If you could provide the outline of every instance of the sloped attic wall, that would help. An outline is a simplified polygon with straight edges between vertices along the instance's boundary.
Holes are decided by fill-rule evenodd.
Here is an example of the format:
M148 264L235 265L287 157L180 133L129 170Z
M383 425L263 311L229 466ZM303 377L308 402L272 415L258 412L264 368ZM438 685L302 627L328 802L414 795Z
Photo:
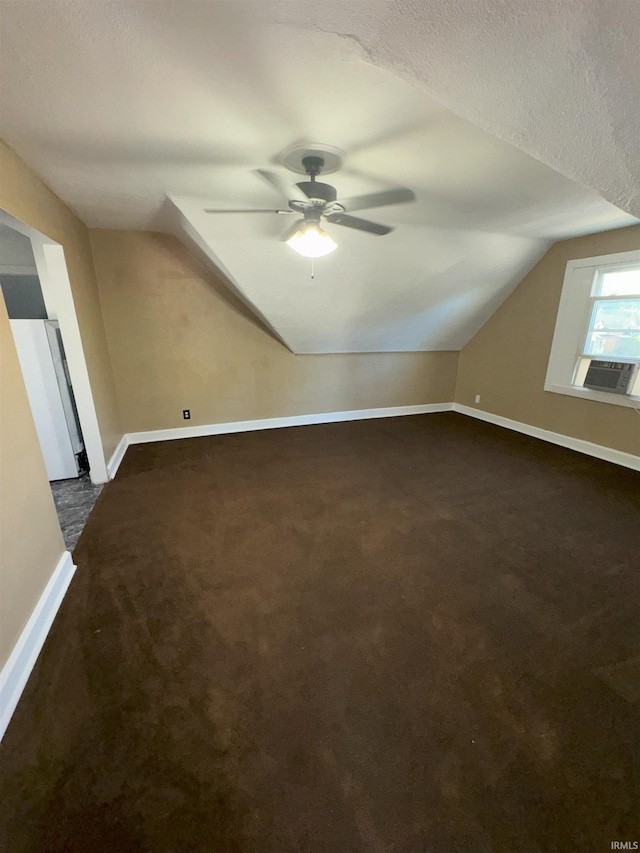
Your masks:
M446 352L294 355L272 336L241 303L172 236L150 232L90 230L90 236L124 432L183 427L182 409L191 409L191 425L206 424L370 408L450 402L454 395L458 353Z
M461 352L455 401L530 425L640 456L640 416L632 409L544 391L544 383L567 261L634 250L640 248L640 226L630 227L559 242L551 248ZM481 404L474 404L476 394L481 395Z

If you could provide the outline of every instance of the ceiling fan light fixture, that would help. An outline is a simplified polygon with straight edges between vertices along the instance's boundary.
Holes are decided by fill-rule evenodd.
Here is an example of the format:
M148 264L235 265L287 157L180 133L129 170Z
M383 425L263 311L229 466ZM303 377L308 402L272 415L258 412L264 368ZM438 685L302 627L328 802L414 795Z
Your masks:
M310 258L316 258L324 256L334 251L337 247L337 243L332 239L330 235L320 228L318 224L314 222L304 223L286 242L289 246L301 255Z

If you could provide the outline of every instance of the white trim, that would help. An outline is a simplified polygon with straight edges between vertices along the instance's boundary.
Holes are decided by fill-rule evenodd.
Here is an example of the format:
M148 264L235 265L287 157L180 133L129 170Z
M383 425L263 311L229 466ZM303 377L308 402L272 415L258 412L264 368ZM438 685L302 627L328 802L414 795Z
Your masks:
M550 431L456 403L435 403L418 405L324 413L255 420L199 425L179 428L130 433L123 436L109 462L109 474L113 480L127 448L131 445L161 441L297 426L421 414L453 411L503 427L635 470L640 470L640 457L593 443Z
M86 451L89 462L92 483L103 483L109 480L98 420L79 327L63 246L7 212L0 209L0 222L29 238L31 242L36 269L49 319L58 319Z
M107 482L108 476L99 425L79 327L63 249L61 245L43 241L39 248L33 238L32 244L36 262L40 256L44 263L38 265L40 281L43 293L49 292L55 303L58 322L63 342L86 452L89 463L91 481L96 484Z
M640 259L640 249L634 250L571 260L567 264L567 269L576 269L581 267L622 266L637 263Z
M73 563L70 552L65 551L60 559L0 675L0 740L2 739L55 618L76 568Z
M623 267L640 262L640 250L567 261L544 387L545 391L572 396L618 406L633 406L624 396L579 387L572 384L577 361L582 355L586 331L589 325L594 277L599 269ZM618 361L636 361L621 356ZM633 400L640 399L634 393Z
M129 444L136 444L195 437L307 425L420 414L451 411L453 407L453 403L434 403L417 405L312 414L244 421L210 424L151 431L130 433L126 435Z
M460 404L454 402L453 411L534 437L578 452L635 470L640 472L640 456L620 451L590 442L554 432Z
M590 400L621 406L627 408L635 408L633 401L640 401L640 397L635 394L619 394L609 393L574 385L545 384L544 390L549 392L562 394L575 397L579 399ZM635 390L636 383L640 380L636 379L633 384ZM619 359L621 362L625 359Z
M129 445L128 435L123 435L115 449L107 465L107 469L110 480L114 479L124 456Z

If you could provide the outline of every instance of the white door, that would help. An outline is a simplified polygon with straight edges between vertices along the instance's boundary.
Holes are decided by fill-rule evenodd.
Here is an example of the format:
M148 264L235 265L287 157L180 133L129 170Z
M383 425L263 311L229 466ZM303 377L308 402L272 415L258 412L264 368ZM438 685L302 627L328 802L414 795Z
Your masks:
M44 320L10 320L23 376L49 480L56 480L78 477L78 469L70 438Z

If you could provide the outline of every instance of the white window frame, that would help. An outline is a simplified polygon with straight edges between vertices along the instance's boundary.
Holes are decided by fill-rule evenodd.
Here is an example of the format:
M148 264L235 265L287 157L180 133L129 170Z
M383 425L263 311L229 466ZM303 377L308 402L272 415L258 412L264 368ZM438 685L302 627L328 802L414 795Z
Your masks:
M595 279L598 274L640 263L640 249L632 251L569 261L567 264L544 387L545 391L621 406L633 405L630 400L640 401L639 378L634 381L634 395L619 395L586 388L573 384L578 360L582 357L594 298L602 298L592 296ZM616 357L608 360L637 363L636 359Z

